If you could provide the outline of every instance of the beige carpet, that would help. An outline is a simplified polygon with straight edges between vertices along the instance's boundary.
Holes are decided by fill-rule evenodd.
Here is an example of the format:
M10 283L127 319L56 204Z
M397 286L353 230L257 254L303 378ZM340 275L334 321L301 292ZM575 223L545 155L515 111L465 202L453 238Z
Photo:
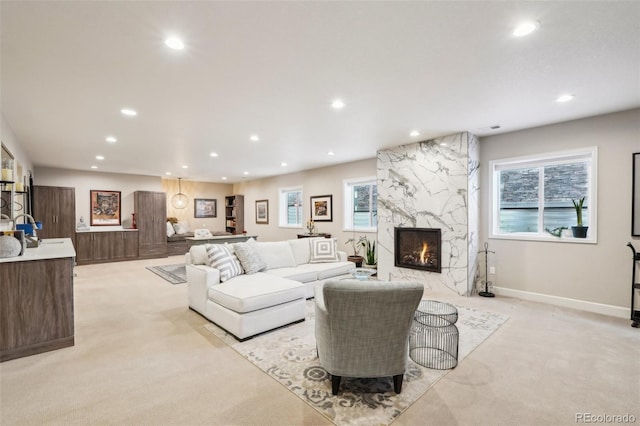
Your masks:
M403 389L400 395L393 392L392 377L358 379L345 377L342 381L338 396L332 394L330 376L319 364L316 348L314 302L308 299L305 321L262 334L251 339L241 342L214 324L208 324L204 327L225 342L249 361L337 425L388 425L396 419L432 386L452 370L438 370L423 367L410 360L408 368L404 375ZM459 318L456 325L459 330L459 363L500 327L508 318L504 315L481 311L458 306Z
M181 263L181 255L164 259L81 266L75 269L75 329L76 343L74 347L0 363L0 425L331 425L330 421L203 328L207 321L187 308L187 285L172 285L146 270L146 266ZM627 320L502 297L493 299L429 293L427 297L507 315L509 320L395 420L391 425L576 425L576 413L632 414L640 420L640 330L632 328Z

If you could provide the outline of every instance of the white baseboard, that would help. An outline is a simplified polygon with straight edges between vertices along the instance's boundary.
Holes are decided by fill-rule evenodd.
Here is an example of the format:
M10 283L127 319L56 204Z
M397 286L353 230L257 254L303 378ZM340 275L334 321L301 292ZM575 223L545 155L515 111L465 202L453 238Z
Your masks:
M505 288L493 286L493 291L498 295L517 298L530 301L545 303L557 306L566 307L615 317L622 318L630 318L630 307L626 308L615 306L561 297Z

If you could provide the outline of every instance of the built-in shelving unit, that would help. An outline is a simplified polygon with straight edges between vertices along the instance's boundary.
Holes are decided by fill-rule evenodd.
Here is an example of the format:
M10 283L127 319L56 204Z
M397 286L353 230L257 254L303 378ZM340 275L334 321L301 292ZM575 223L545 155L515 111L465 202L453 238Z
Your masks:
M225 196L225 231L235 235L238 234L242 234L244 230L244 199L243 195Z

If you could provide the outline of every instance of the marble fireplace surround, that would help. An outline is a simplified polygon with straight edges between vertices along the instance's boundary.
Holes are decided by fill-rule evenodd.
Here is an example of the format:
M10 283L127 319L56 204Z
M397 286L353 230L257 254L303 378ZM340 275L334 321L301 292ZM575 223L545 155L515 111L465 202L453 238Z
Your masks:
M399 280L419 280L429 289L455 292L460 295L470 295L478 278L479 180L479 151L478 138L469 132L464 132L439 138L377 151L378 216L378 274L382 279ZM394 267L394 227L441 228L441 273Z

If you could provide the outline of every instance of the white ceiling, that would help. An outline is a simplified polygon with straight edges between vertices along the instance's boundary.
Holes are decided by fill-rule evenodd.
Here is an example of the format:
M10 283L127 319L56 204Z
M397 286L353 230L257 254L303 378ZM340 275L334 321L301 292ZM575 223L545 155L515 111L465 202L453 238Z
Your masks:
M33 2L1 1L1 113L35 165L87 170L94 164L100 171L177 177L218 183L226 175L229 183L374 157L378 149L467 130L481 136L640 107L640 2L274 2L138 1ZM516 38L510 34L516 24L525 19L539 21L540 29L528 37ZM187 47L182 51L171 51L162 42L169 33L181 36ZM562 93L575 93L575 100L560 105L553 100ZM119 112L123 106L138 110L137 118L125 118ZM343 110L331 109L331 100L339 97L347 104ZM104 141L109 134L119 138L114 145ZM480 130L495 124L502 126L498 131ZM418 138L408 136L414 128L422 132ZM248 140L253 133L260 135L259 143Z

